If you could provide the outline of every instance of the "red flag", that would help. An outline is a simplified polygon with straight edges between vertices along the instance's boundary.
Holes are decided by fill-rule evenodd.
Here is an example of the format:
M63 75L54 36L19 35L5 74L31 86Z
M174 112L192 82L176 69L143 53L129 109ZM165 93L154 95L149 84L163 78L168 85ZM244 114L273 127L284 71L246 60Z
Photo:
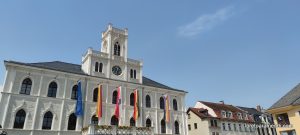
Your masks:
M119 86L117 92L117 100L115 108L115 112L114 113L117 119L118 118L120 122L120 116L122 108L121 103L122 105L121 92L121 86Z

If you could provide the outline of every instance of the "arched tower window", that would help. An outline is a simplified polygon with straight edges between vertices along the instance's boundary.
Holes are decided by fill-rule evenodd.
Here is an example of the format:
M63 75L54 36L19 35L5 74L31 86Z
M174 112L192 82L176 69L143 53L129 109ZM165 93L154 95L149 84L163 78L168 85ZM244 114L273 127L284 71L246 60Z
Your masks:
M176 112L178 109L177 100L175 99L173 99L173 108Z
M131 69L130 72L130 78L133 78L133 69Z
M118 92L116 91L114 91L112 97L112 104L116 104L117 102L117 96Z
M77 97L77 93L78 85L74 85L72 89L71 98L71 99L75 99L76 101Z
M98 88L95 88L93 92L93 101L96 102L97 102L98 98Z
M112 115L111 121L111 125L114 125L118 126L118 122L119 122L117 117L114 115L113 117Z
M98 123L98 117L97 119L96 115L93 115L91 119L91 124L93 124L97 125Z
M130 106L134 106L134 93L131 93L130 96Z
M69 117L68 124L68 130L75 130L76 128L77 117L76 116L73 112Z
M23 129L26 116L26 112L22 109L20 110L16 113L13 129L14 128Z
M130 126L135 127L136 125L134 118L131 118L130 121Z
M136 70L134 70L134 73L133 76L134 74L133 78L136 79Z
M49 111L45 113L43 120L42 129L45 130L51 130L53 118L53 114Z
M99 64L97 61L95 64L95 72L98 72Z
M160 97L160 109L165 109L165 107L164 98L162 97Z
M25 79L24 79L22 83L21 88L20 94L23 94L30 95L31 87L32 87L32 83L31 79L27 78Z
M114 45L114 55L120 56L121 47L120 46L119 42L116 42Z
M146 127L151 127L152 125L151 120L148 118L146 121Z
M149 95L146 95L146 107L149 108L151 107L151 99Z
M165 120L161 120L161 133L164 134L166 133L166 125Z
M179 131L179 125L178 121L175 121L174 125L175 129L175 134L180 134Z
M49 85L48 89L48 93L47 96L50 97L56 97L57 89L57 83L55 82L51 82Z
M99 72L101 72L102 74L103 68L103 63L99 63Z

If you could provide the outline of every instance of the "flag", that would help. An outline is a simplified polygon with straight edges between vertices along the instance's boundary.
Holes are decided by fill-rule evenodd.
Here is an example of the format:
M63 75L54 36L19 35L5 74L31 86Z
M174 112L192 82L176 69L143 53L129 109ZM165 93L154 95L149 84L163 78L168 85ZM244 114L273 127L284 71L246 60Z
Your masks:
M117 119L118 117L119 123L121 123L120 120L121 122L122 109L123 111L122 106L122 97L121 86L119 86L117 90L117 100L115 108L115 112L114 113L116 117Z
M83 114L83 105L82 98L81 87L81 83L82 82L78 81L77 90L77 97L76 108L76 112L75 113L77 117L80 116L84 115Z
M98 86L98 90L97 103L97 113L96 111L97 114L96 115L98 118L99 121L102 117L102 85L99 84Z
M166 122L169 122L170 121L170 117L169 104L169 96L168 95L164 95L165 106L164 109L165 107L164 112L164 117Z
M140 112L139 107L139 93L137 89L134 91L134 110L133 117L135 121L137 120L140 115L140 114L139 110Z

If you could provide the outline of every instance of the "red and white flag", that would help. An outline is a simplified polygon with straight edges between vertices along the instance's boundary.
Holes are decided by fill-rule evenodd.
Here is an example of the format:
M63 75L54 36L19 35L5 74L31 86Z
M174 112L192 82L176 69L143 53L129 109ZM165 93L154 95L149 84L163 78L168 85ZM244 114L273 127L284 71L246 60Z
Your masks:
M117 100L115 108L115 113L114 113L119 122L119 125L121 125L121 117L123 113L122 102L122 95L121 86L119 86L117 90Z

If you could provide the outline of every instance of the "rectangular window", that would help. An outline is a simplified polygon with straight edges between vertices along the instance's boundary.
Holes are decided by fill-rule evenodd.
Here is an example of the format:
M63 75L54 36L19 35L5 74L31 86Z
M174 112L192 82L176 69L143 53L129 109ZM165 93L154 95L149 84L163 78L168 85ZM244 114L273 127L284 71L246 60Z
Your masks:
M188 129L190 132L191 128L191 125L189 123L188 125Z
M223 130L226 131L226 127L225 123L222 123Z
M290 123L289 118L287 113L282 113L284 114L278 114L277 117L276 116L279 125L289 125Z
M212 135L215 135L215 132L212 132Z
M216 132L216 135L219 135L219 132Z
M190 113L188 113L188 119L191 119Z
M228 130L231 131L231 125L232 124L228 123Z
M241 124L239 124L239 128L240 132L242 132L242 128Z
M218 127L217 120L214 120L214 126L217 127Z
M197 129L197 123L194 123L194 128Z

